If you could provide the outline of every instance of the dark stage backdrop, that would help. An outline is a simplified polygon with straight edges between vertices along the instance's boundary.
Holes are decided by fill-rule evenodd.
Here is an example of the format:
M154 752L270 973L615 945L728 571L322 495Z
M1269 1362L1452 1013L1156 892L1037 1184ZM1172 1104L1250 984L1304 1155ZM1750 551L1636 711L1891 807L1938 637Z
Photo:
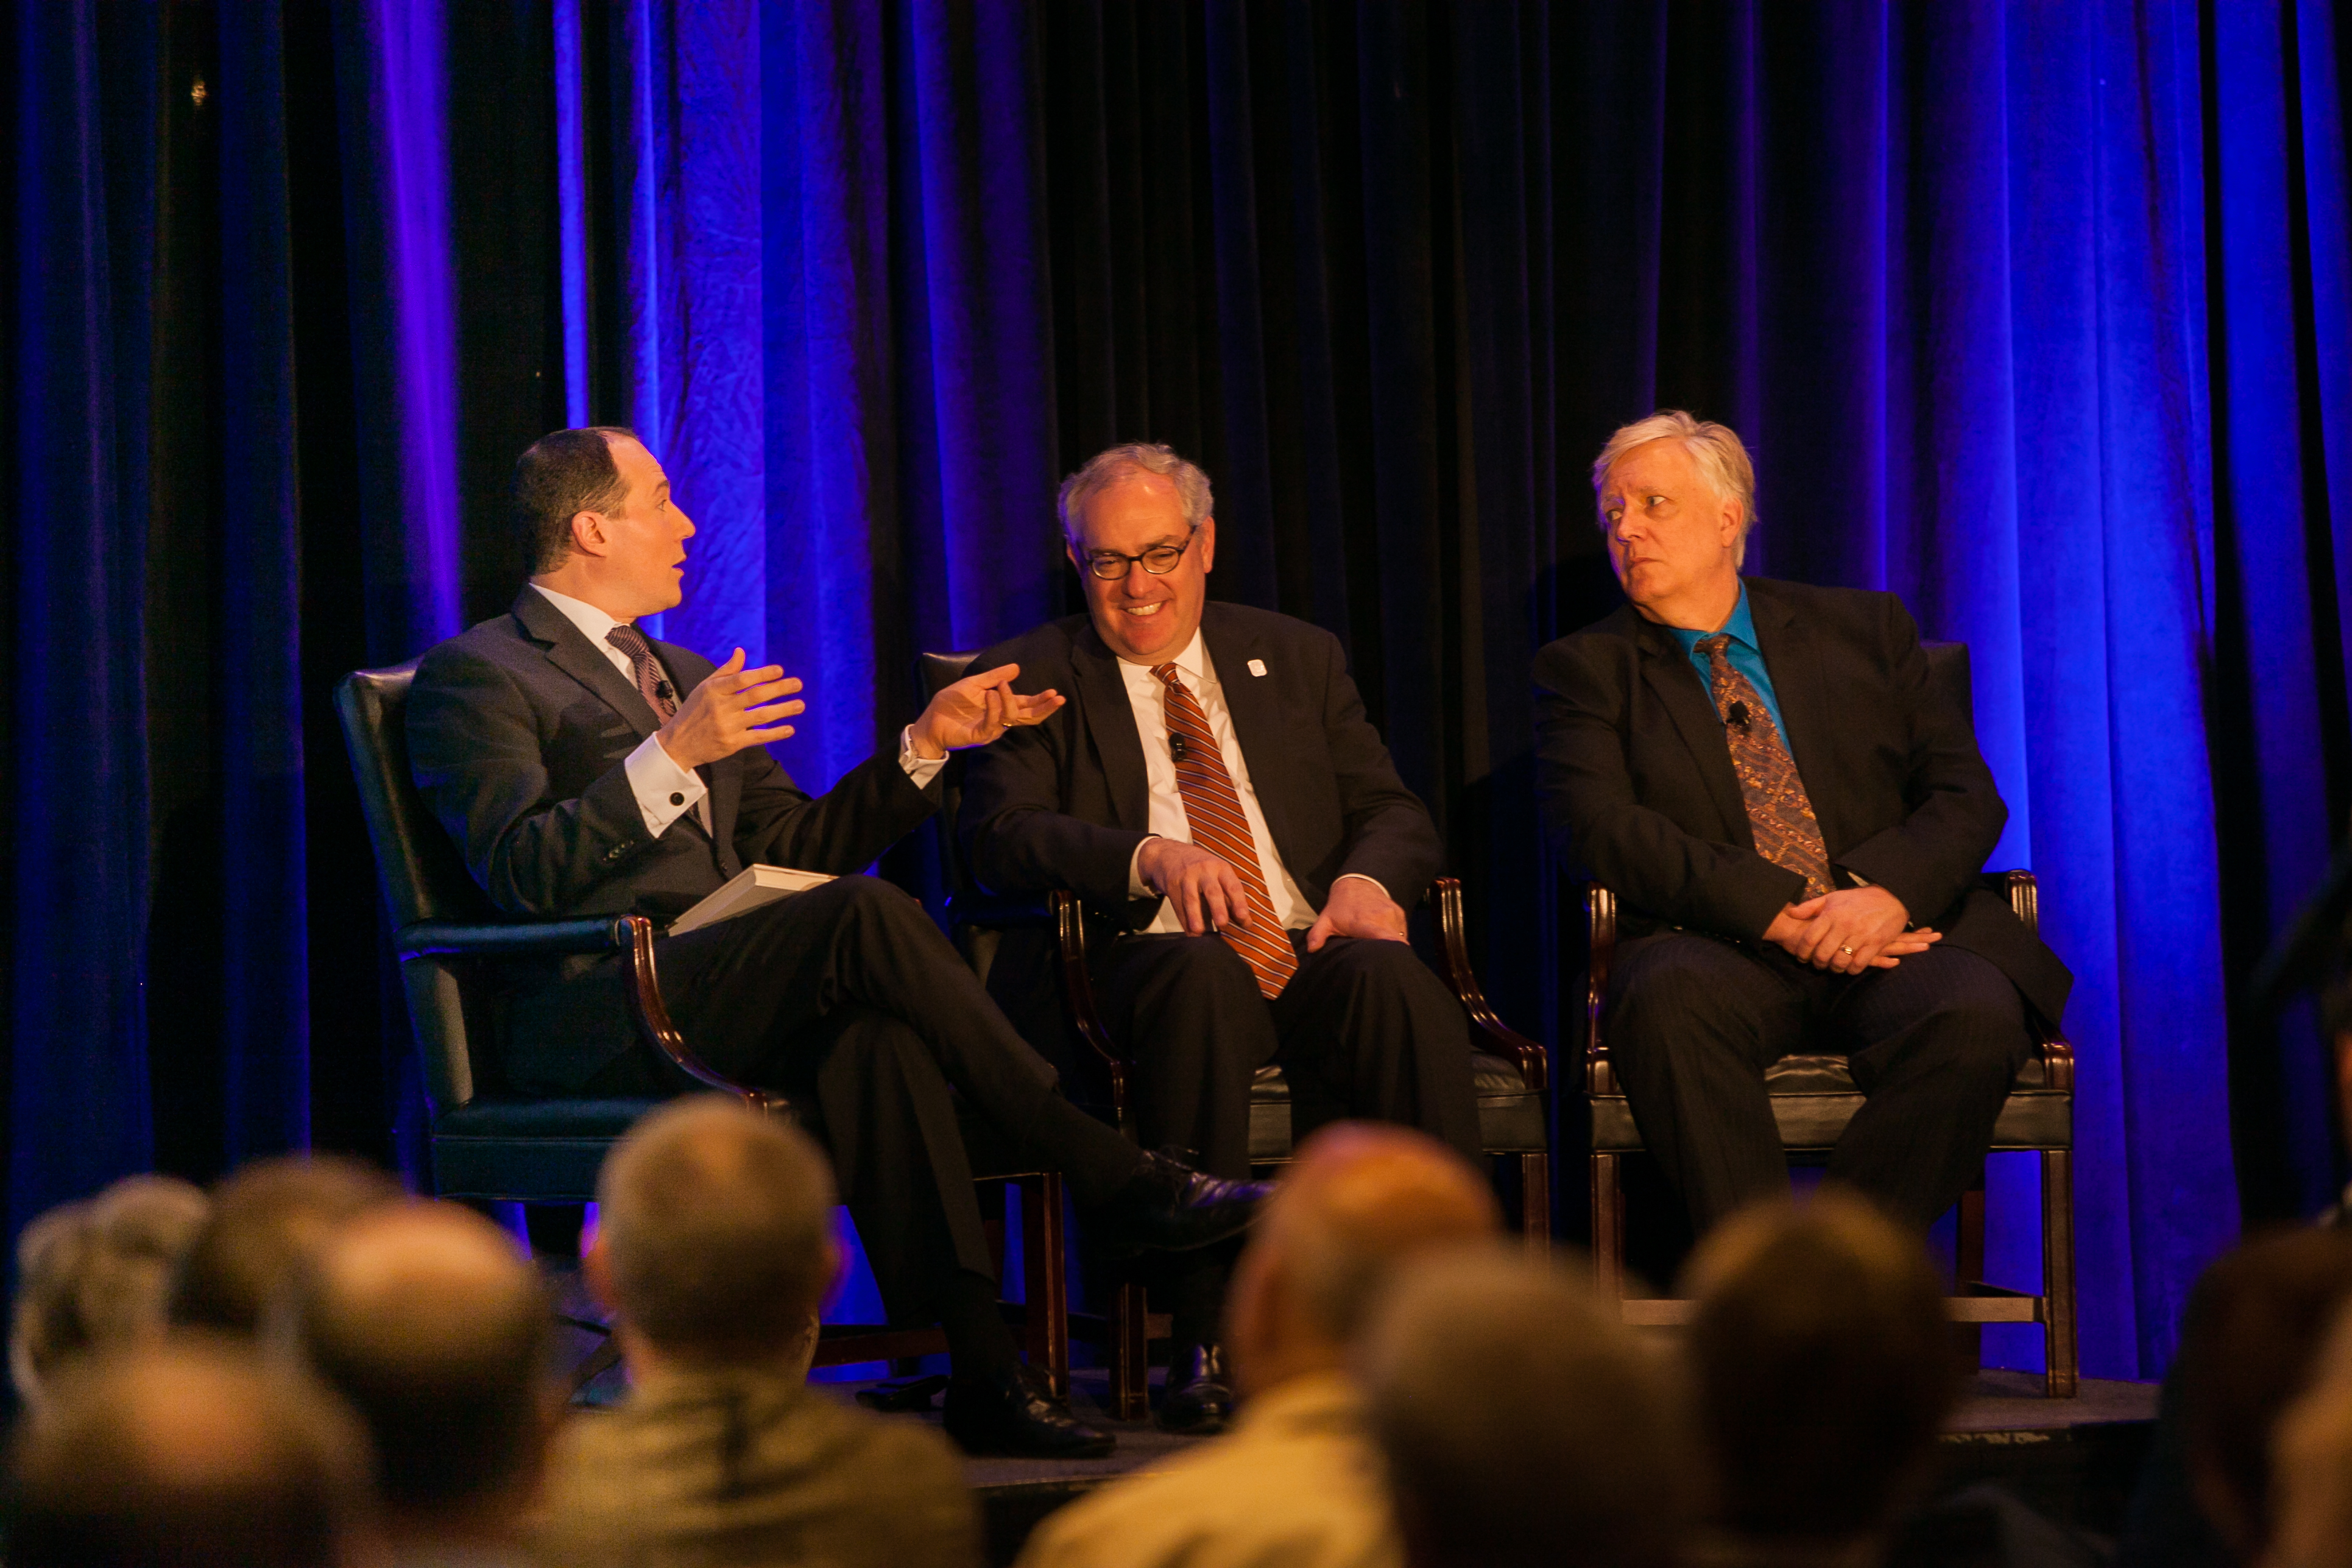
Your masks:
M827 784L909 716L914 651L983 644L1076 603L1049 509L1058 474L1111 439L1162 438L1203 459L1219 485L1220 591L1330 626L1471 886L1481 960L1505 1016L1568 1047L1559 869L1538 841L1529 791L1529 655L1612 605L1583 467L1613 424L1666 404L1731 421L1758 452L1762 571L1902 593L1927 633L1972 644L1981 737L2013 813L1999 859L2042 874L2044 929L2080 977L2068 1024L2083 1062L2078 1197L2086 1370L2147 1376L2167 1360L2186 1283L2242 1220L2313 1207L2337 1175L2312 1021L2231 1026L2249 966L2316 877L2352 797L2346 606L2352 593L2352 275L2342 102L2348 42L2318 0L1926 6L1872 4L953 4L947 0L352 0L137 5L58 0L13 8L0 331L6 419L7 1162L11 1221L151 1163L194 1173L305 1142L408 1156L420 1115L329 689L345 668L402 659L509 600L519 564L499 520L502 473L521 445L563 423L630 422L667 463L702 528L672 636L719 657L738 643L810 679L811 715L779 755L804 783ZM2030 1283L2038 1256L2029 1164L1995 1166L1996 1267ZM921 844L892 873L929 878Z

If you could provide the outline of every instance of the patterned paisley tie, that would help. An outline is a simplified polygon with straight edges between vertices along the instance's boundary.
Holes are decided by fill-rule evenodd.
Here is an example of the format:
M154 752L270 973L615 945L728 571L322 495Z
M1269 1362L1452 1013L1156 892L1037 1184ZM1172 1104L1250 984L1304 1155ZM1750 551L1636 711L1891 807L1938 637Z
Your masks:
M1152 667L1152 674L1167 686L1167 718L1180 791L1192 842L1233 865L1247 889L1250 904L1247 928L1226 925L1219 934L1249 963L1264 997L1277 997L1299 965L1296 952L1276 921L1255 837L1204 712L1171 662Z
M1771 863L1803 876L1807 898L1832 891L1825 845L1804 786L1780 731L1755 686L1727 661L1728 635L1717 634L1699 639L1696 647L1708 658L1713 702L1724 724L1727 741L1750 821L1757 851Z

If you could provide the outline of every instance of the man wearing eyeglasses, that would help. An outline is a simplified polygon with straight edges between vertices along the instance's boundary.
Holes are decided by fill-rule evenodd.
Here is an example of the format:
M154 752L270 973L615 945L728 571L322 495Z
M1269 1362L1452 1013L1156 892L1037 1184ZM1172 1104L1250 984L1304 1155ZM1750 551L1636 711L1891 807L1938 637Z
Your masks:
M1399 777L1329 633L1280 614L1206 599L1217 537L1207 476L1165 446L1129 444L1098 454L1064 481L1058 504L1069 557L1086 590L1089 613L1045 626L980 657L976 668L1018 661L1021 691L1059 689L1065 708L970 757L959 830L973 878L990 892L1018 896L1068 889L1120 933L1099 949L1092 979L1106 1025L1133 1064L1129 1087L1144 1146L1193 1150L1203 1172L1246 1175L1250 1088L1257 1068L1278 1060L1291 1087L1295 1137L1347 1116L1418 1125L1476 1161L1480 1154L1466 1021L1453 994L1405 943L1405 914L1440 869L1441 844L1426 808ZM1215 1334L1226 1259L1209 1253L1188 1261L1172 1279L1174 1356L1161 1424L1180 1431L1216 1430L1232 1406ZM990 982L1011 1011L1050 977L1044 946L1009 932Z

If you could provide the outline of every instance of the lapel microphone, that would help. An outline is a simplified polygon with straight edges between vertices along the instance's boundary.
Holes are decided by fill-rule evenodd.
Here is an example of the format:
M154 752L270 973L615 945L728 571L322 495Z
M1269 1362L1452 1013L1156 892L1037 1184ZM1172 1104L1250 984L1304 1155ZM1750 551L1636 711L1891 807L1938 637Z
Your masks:
M655 683L655 690L661 700L673 702L677 700L673 689L666 679L657 678Z
M1185 737L1181 734L1171 734L1169 742L1172 759L1181 763L1187 754L1188 748Z
M1745 731L1748 726L1750 720L1749 710L1744 700L1736 700L1728 705L1727 718L1728 722Z

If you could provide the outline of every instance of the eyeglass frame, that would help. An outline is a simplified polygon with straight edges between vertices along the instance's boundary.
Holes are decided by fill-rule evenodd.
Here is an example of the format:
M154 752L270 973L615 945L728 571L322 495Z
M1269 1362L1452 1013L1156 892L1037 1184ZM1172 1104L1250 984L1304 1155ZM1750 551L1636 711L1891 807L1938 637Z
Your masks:
M1200 525L1196 522L1188 525L1188 534L1183 543L1173 546L1158 544L1142 552L1131 554L1110 551L1090 552L1076 558L1087 575L1100 581L1123 582L1131 574L1136 566L1140 565L1148 575L1168 575L1181 565L1182 556L1198 535ZM1149 565L1146 556L1163 549L1172 549L1176 555L1166 567L1156 571ZM1123 563L1123 569L1115 576L1108 576L1095 569L1097 562L1117 561Z

